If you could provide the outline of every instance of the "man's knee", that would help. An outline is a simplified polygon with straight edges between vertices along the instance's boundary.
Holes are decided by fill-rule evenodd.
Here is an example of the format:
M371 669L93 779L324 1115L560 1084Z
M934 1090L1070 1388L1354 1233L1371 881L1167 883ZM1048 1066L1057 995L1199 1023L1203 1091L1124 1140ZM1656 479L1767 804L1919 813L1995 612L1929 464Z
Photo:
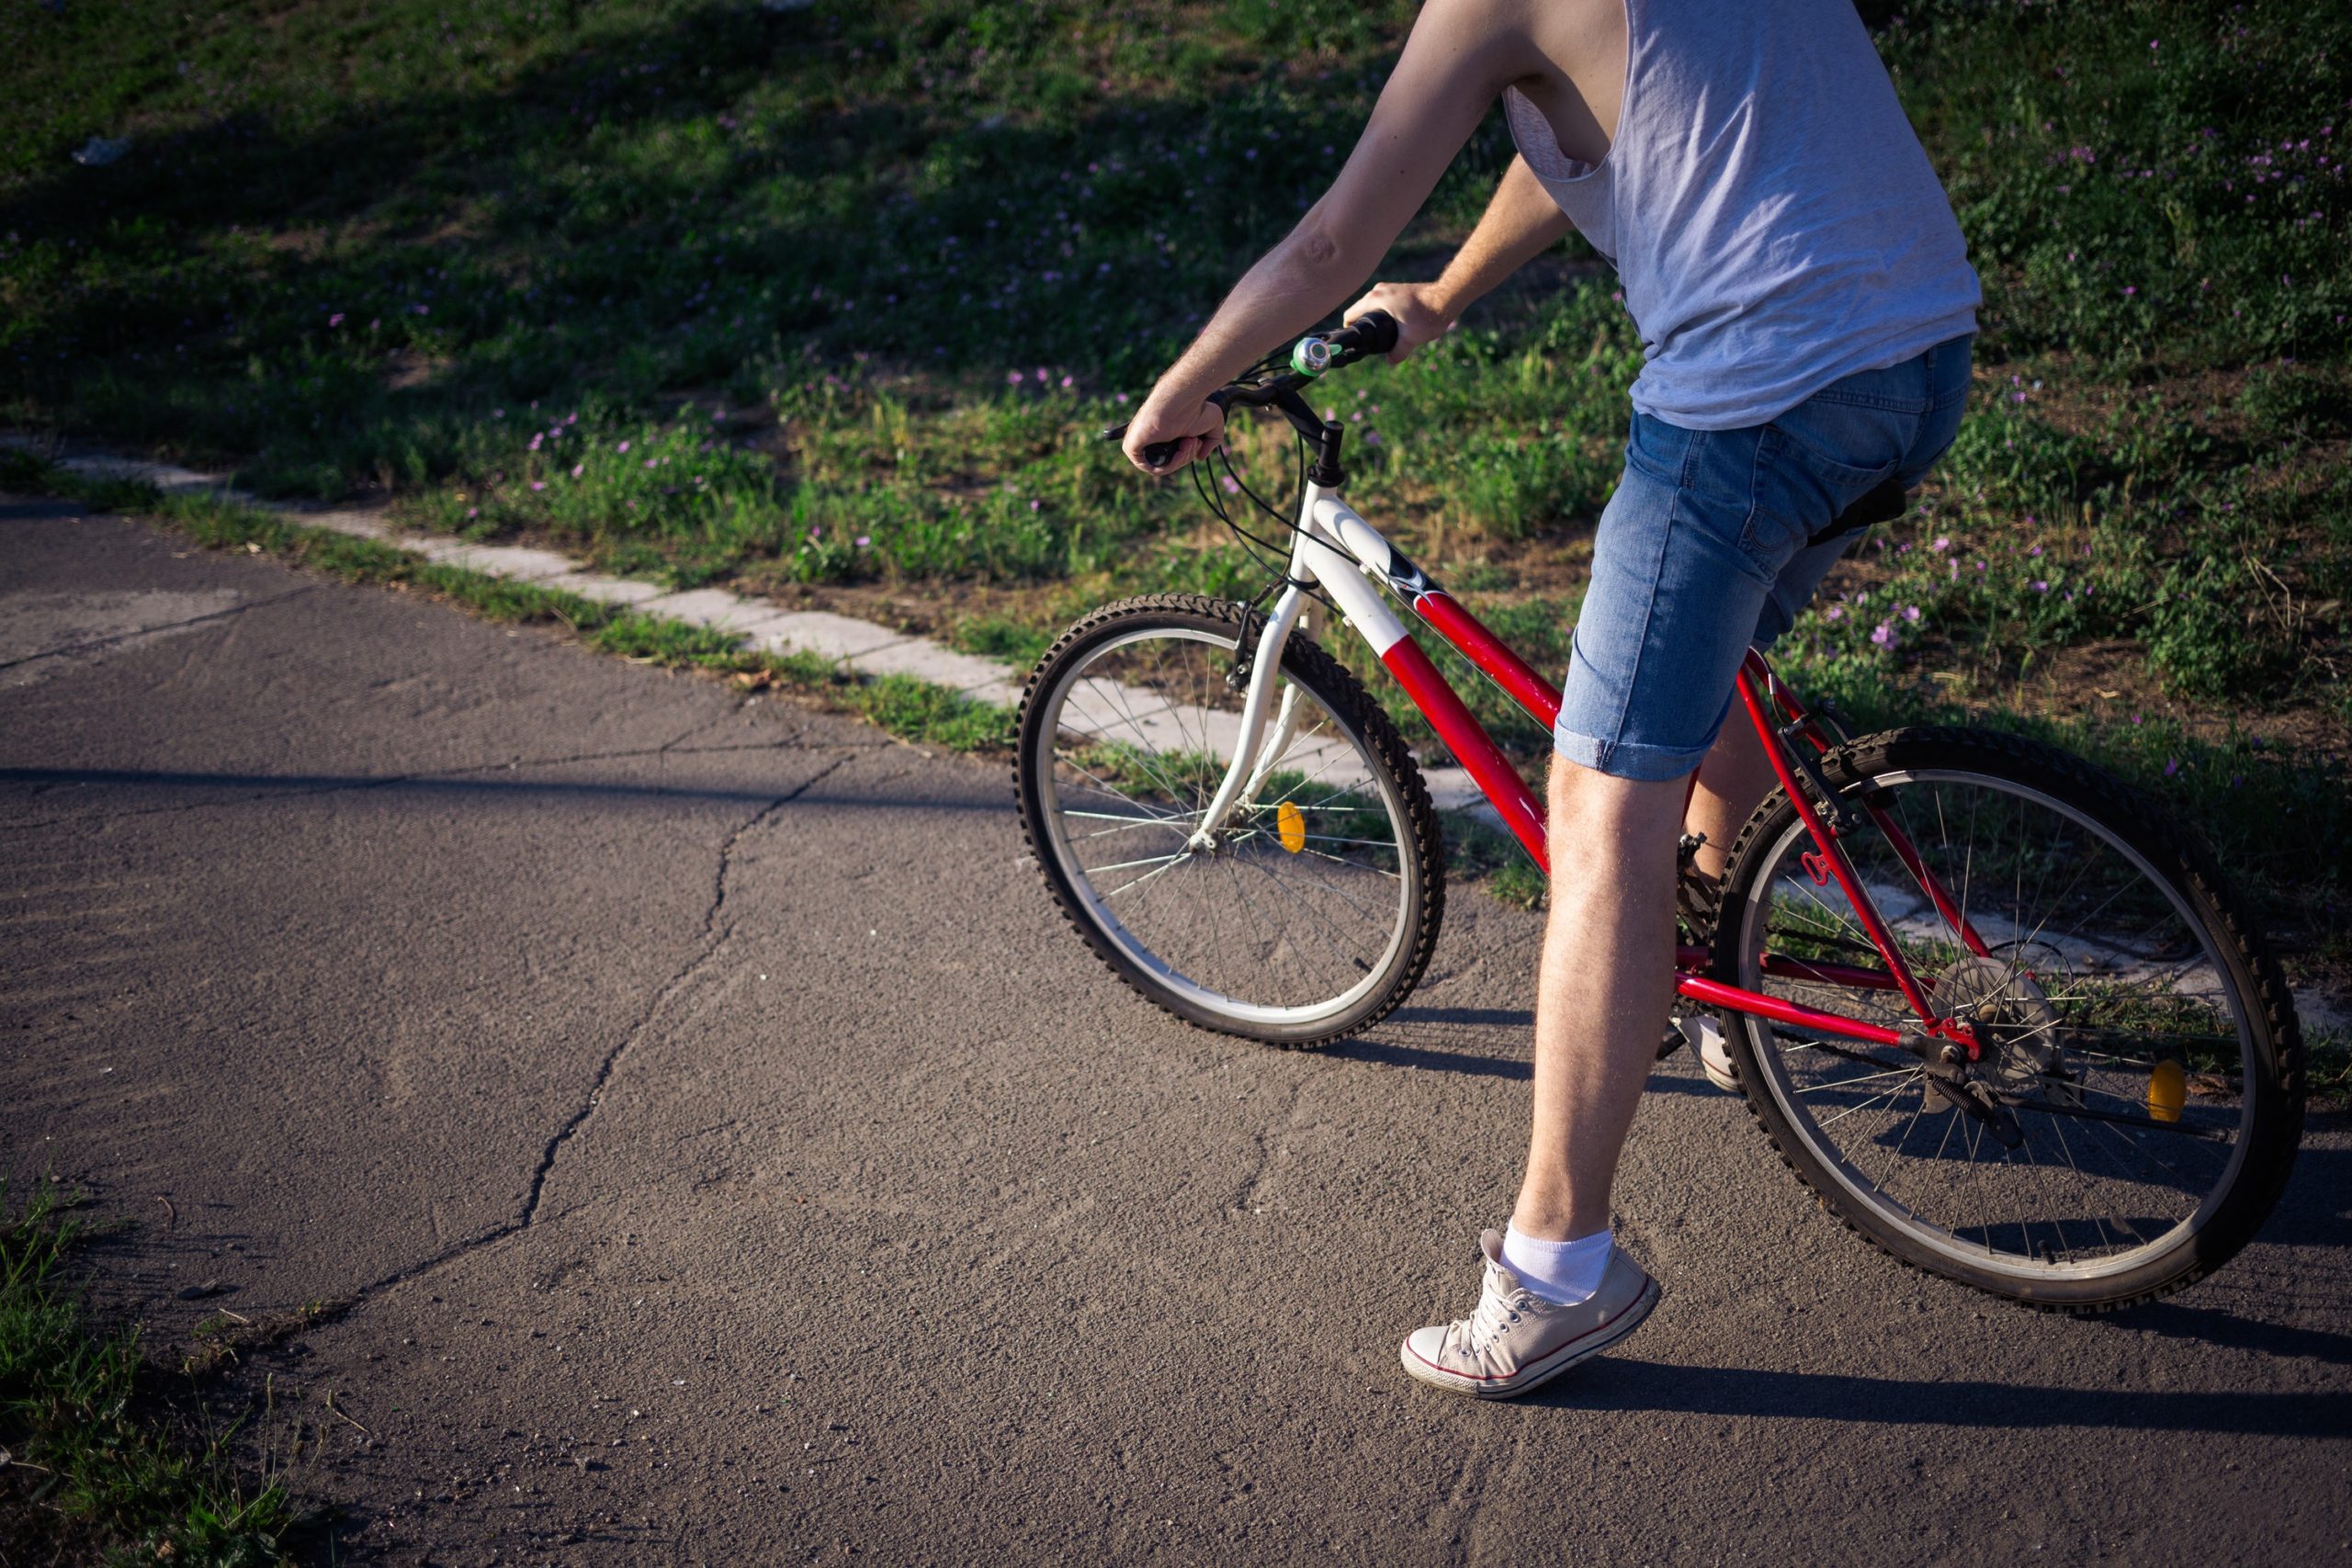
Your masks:
M1688 776L1664 780L1638 780L1615 777L1556 754L1553 757L1548 785L1550 841L1555 868L1575 858L1600 854L1639 858L1658 841L1670 845L1679 836L1690 783Z

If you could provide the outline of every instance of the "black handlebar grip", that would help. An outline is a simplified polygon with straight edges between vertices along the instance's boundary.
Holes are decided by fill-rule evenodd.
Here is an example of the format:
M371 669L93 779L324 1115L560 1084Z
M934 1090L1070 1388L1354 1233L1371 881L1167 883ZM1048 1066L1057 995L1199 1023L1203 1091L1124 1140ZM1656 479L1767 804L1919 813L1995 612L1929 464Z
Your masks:
M1400 330L1396 320L1385 312L1374 310L1358 318L1347 328L1361 351L1367 355L1385 355L1395 349Z
M1165 467L1172 457L1178 444L1174 442L1150 443L1143 449L1143 456L1147 464L1155 468ZM1101 436L1103 440L1115 442L1123 439L1128 425L1123 423L1102 430Z

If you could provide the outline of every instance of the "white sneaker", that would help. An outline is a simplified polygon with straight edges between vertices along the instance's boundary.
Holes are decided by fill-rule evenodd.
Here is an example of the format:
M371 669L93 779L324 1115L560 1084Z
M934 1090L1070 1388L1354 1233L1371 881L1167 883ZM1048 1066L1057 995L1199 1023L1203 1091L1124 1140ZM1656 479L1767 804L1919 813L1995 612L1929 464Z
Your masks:
M1728 1050L1727 1039L1719 1021L1711 1014L1698 1014L1679 1021L1679 1026L1692 1048L1708 1080L1720 1089L1736 1094L1743 1092L1736 1067Z
M1613 1249L1595 1295L1573 1306L1556 1303L1526 1290L1501 1259L1502 1234L1490 1228L1480 1236L1486 1268L1480 1303L1471 1318L1417 1330L1403 1342L1399 1359L1407 1373L1435 1387L1487 1398L1509 1397L1526 1391L1598 1354L1636 1328L1660 1299L1659 1286L1621 1249Z

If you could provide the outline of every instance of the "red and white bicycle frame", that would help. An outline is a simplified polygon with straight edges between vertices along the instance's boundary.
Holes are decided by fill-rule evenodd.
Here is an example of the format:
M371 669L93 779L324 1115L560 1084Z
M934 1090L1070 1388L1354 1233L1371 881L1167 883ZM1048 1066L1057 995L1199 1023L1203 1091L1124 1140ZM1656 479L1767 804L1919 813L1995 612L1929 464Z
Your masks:
M1239 733L1225 778L1201 821L1194 842L1207 847L1238 804L1250 798L1292 742L1298 696L1295 686L1274 698L1286 641L1317 607L1309 590L1318 586L1380 659L1539 867L1550 871L1544 806L1392 610L1380 590L1393 595L1548 729L1558 716L1559 693L1334 492L1310 481L1304 490L1285 587L1272 607L1253 657ZM1676 956L1676 989L1695 1003L1766 1018L1820 1034L1921 1051L1928 1036L1949 1042L1973 1059L1980 1049L1969 1029L1937 1013L1924 981L1908 965L1839 842L1840 827L1820 811L1792 743L1799 740L1825 752L1833 741L1752 649L1736 678L1737 694L1816 850L1805 858L1808 872L1825 883L1833 876L1883 963L1882 969L1764 954L1765 974L1870 991L1900 991L1920 1022L1904 1031L1815 1009L1708 977L1709 950L1684 946ZM1860 807L1968 948L1981 956L1988 951L1932 870L1882 808L1864 800ZM1772 710L1786 714L1786 724L1775 727Z

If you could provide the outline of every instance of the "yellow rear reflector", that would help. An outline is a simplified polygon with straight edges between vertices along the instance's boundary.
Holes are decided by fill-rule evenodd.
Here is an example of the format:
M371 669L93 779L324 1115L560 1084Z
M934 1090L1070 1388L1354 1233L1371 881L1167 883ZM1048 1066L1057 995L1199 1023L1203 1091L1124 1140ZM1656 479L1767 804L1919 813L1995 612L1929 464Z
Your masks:
M2170 1059L2158 1062L2152 1070L2147 1095L2150 1115L2154 1120L2166 1123L2177 1122L2180 1118L2186 1100L2186 1075L2180 1064Z
M1279 804L1276 816L1279 839L1283 848L1294 854L1303 851L1306 844L1306 831L1303 815L1294 804L1286 800Z

